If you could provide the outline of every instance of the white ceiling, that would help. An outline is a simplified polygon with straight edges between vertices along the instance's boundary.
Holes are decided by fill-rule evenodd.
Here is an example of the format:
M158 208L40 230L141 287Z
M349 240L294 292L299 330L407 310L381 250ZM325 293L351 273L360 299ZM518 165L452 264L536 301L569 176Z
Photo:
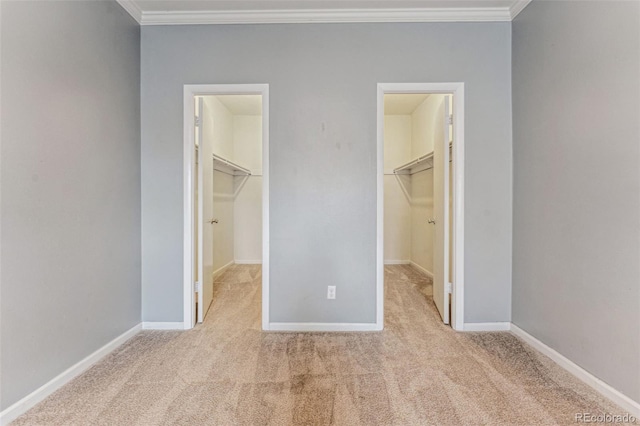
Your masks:
M412 114L415 110L430 94L386 94L384 97L384 115L407 115Z
M216 95L215 97L234 115L256 115L258 116L262 114L262 97L259 95Z
M531 0L116 0L142 25L213 24L286 23L366 22L491 22L512 20Z

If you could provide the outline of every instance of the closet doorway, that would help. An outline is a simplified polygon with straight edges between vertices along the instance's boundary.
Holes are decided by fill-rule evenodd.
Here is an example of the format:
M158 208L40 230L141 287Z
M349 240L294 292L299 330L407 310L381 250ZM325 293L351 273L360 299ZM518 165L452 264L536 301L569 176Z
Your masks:
M268 85L185 85L185 117L185 187L184 324L187 329L204 321L207 315L215 315L215 286L256 270L262 269L262 324L268 324L268 114ZM253 281L261 279L257 275Z
M426 296L433 296L433 302L443 322L458 330L463 330L463 219L462 215L464 158L463 83L441 84L380 84L378 93L378 319L382 323L385 265L408 265L403 267L388 266L387 273L402 273L403 269L411 275L416 271L432 280L432 286L425 286Z

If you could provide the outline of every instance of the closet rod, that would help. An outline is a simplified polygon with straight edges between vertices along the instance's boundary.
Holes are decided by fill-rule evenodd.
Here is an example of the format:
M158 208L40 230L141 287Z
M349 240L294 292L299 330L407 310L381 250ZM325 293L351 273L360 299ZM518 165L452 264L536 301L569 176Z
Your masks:
M247 169L221 157L213 153L213 157L214 161L218 161L233 169L241 172L247 175L251 175L251 171Z
M401 166L393 170L395 174L396 173L401 172L399 171L409 170L415 166L423 162L433 158L433 152L430 153L425 155L424 155Z
M430 170L434 168L434 166L433 164L425 168L419 170L415 172L411 172L404 175L409 175L411 176L418 173L425 171ZM386 173L384 174L386 175L398 175L395 172L390 174ZM449 159L449 163L451 163L454 161L451 159Z
M393 173L396 174L399 172L409 170L409 174L411 175L418 172L412 172L412 170L415 166L420 164L429 160L433 160L434 154L433 151L429 153L419 157L409 162L404 164L393 170ZM428 170L433 168L433 161L430 166L425 168L418 171ZM449 146L450 156L451 154L452 144L450 141ZM450 163L451 161L451 155L450 157Z

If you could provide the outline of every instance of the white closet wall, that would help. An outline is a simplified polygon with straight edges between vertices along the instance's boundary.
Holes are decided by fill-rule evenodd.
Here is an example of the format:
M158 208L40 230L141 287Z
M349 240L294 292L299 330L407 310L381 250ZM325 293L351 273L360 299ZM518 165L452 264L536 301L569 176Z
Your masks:
M203 236L205 243L213 238L215 242L213 246L213 260L203 259L205 269L203 273L205 279L212 276L223 267L234 261L234 205L233 201L234 185L234 177L228 174L213 170L213 153L229 159L233 159L233 116L229 110L213 96L205 96L203 103L203 133L202 137L203 197L204 203L213 203L214 218L218 219L218 224L209 224L208 221L213 218L204 217ZM211 269L206 266L212 264ZM213 194L212 198L207 194Z
M384 182L384 255L385 263L390 264L409 263L411 256L411 206L409 198L411 189L411 177L407 175L393 175L393 169L411 160L412 119L411 115L384 115L384 167L385 171Z
M410 261L423 270L432 275L433 271L433 260L435 229L433 225L428 223L428 219L434 217L433 178L433 169L430 169L411 175L411 196L412 200L411 209L411 248Z
M431 94L416 108L412 114L412 132L411 157L414 158L424 155L433 151L434 147L434 123L436 118L436 114L439 106L444 100L444 95Z
M228 159L233 159L234 152L233 139L233 114L214 96L204 96L204 102L205 112L204 117L212 121L212 126L206 126L210 129L214 131L208 136L211 138L213 153Z
M253 174L249 177L239 176L234 178L234 188L236 195L234 210L234 255L236 263L262 263L262 123L262 116L256 115L234 115L233 120L234 154L233 161L251 170Z

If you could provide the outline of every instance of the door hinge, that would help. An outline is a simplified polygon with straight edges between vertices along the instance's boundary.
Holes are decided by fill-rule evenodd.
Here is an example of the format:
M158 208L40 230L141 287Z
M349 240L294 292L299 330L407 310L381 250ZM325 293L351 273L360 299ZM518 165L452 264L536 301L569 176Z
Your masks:
M451 113L448 118L448 124L451 125L453 124L453 116Z
M199 281L195 281L197 282L194 282L194 292L200 292L201 290L201 286Z
M201 124L201 118L197 116L195 116L194 119L194 123L196 127L199 127Z
M452 294L452 283L448 282L450 283L446 283L445 288L446 293L448 294Z

